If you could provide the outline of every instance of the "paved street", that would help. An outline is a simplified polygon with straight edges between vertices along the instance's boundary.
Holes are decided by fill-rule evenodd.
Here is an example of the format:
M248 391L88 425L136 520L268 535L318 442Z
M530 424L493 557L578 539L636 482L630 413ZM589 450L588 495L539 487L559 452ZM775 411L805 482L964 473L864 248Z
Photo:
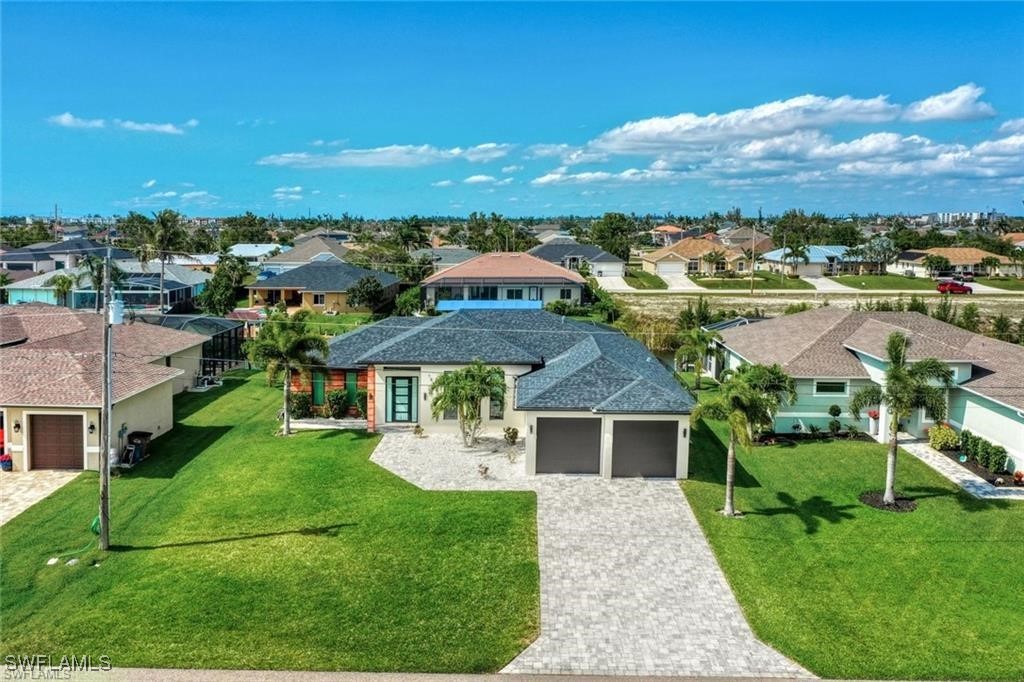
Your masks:
M48 496L81 474L82 471L48 470L0 472L0 525L4 524L37 502Z
M538 497L538 528L541 582L541 635L503 671L521 673L778 677L808 676L807 672L756 639L749 627L676 481L552 475L525 477L521 449L515 463L509 461L504 444L494 439L468 452L456 437L438 434L422 438L403 433L387 433L370 459L424 489L535 490ZM480 475L480 465L487 467L487 479Z

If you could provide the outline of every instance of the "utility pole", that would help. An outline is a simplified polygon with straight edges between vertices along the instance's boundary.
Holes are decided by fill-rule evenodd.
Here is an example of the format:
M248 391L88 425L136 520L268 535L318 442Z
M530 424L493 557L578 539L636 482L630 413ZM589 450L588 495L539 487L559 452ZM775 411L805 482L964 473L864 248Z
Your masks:
M110 461L113 393L112 348L112 318L113 314L111 278L111 248L108 242L103 273L104 312L103 329L103 381L102 390L103 404L101 418L102 431L100 453L100 490L99 511L100 525L99 546L101 550L109 550L109 499Z

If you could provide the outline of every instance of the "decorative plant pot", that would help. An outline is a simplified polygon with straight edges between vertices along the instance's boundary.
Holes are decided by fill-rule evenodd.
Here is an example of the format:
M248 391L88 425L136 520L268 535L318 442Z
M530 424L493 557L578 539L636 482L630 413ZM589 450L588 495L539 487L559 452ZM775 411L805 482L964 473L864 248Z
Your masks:
M13 471L13 461L9 460L2 460L0 463L0 470L5 471Z

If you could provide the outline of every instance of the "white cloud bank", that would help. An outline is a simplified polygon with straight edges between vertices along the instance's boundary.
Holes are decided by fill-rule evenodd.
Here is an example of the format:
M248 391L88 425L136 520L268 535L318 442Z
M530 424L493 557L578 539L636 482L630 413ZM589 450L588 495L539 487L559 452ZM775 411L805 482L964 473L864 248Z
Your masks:
M192 118L182 124L138 122L116 118L111 121L112 127L135 132L148 132L177 135L183 135L187 129L197 127L199 123L198 119ZM79 129L99 129L107 127L107 121L101 118L97 119L84 119L76 116L69 112L49 117L47 121L54 125L66 128Z
M292 152L265 156L255 162L259 165L314 169L325 168L360 167L366 168L381 167L414 168L462 159L472 162L484 162L496 160L508 154L513 145L495 143L487 143L469 147L439 148L432 145L392 145L365 149L347 148L331 153Z
M997 114L992 105L979 101L986 89L969 82L945 93L938 94L910 104L903 113L903 119L914 122L944 120L962 121L993 117Z

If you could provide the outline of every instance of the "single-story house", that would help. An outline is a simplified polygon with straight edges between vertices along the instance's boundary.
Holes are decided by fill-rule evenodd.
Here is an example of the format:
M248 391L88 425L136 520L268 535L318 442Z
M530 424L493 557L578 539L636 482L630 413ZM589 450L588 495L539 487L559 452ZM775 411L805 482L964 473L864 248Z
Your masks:
M293 247L272 243L239 243L231 246L228 250L229 254L243 258L250 267L257 267L274 254L288 251Z
M741 250L728 247L709 239L688 237L661 248L644 254L641 258L643 271L659 275L677 275L682 274L712 276L727 271L746 272L747 262ZM719 252L724 256L724 260L716 265L704 261L705 256L714 252Z
M954 386L948 390L948 422L958 430L966 429L1006 448L1017 469L1024 469L1024 347L973 333L916 312L854 312L830 306L719 331L722 363L714 362L713 374L747 363L760 364L777 363L796 380L798 399L781 410L774 421L776 432L806 431L811 425L827 429L830 405L838 405L842 412L839 419L842 424L855 424L881 442L886 440L887 415L885 406L880 406L877 420L862 412L857 423L848 408L850 398L860 387L882 383L887 365L885 345L891 332L902 332L909 340L909 361L935 356L954 371ZM905 422L901 430L922 438L935 421L923 408Z
M38 304L0 307L0 364L3 368L3 379L0 383L0 419L5 441L0 447L13 458L15 469L97 469L99 465L102 398L101 373L103 315ZM192 385L200 369L204 336L142 323L114 326L114 394L112 420L116 448L120 451L128 434L135 431L150 432L155 439L173 428L172 396Z
M246 324L243 320L203 315L165 315L144 313L135 317L137 321L201 335L207 338L202 347L200 367L199 371L201 376L214 376L240 365L246 357L242 347L247 338L246 331Z
M327 227L318 227L294 236L293 242L297 246L302 242L315 237L322 238L337 242L348 242L352 240L352 233L348 231Z
M503 308L538 309L551 302L559 300L580 303L586 281L581 275L526 253L512 252L497 252L481 255L432 275L423 281L421 287L427 307L445 311L468 308Z
M346 262L331 259L326 261L317 260L281 273L248 286L250 307L272 306L282 301L290 308L305 308L316 311L341 313L367 310L360 307L353 307L348 304L347 291L363 277L373 277L383 286L386 301L393 299L398 291L399 279L388 273L362 268Z
M1001 235L1001 239L1012 244L1019 249L1024 249L1024 232L1014 232Z
M295 247L267 258L262 262L262 272L271 275L281 273L315 261L341 261L344 255L349 249L339 242L321 237L312 237L299 243Z
M81 238L52 242L41 242L20 248L7 250L0 254L0 267L10 270L25 270L41 273L52 272L56 270L76 268L87 255L104 257L106 253L106 245L96 241ZM131 258L133 253L117 248L112 248L112 254L115 259Z
M478 251L463 247L451 245L444 245L431 248L418 249L411 252L410 256L416 261L427 258L433 265L432 273L436 273L481 255Z
M625 261L595 245L587 244L581 244L571 237L563 236L551 239L527 251L529 254L572 271L578 271L581 264L585 263L589 269L590 273L595 276L623 276L625 267Z
M887 265L887 271L896 274L929 277L933 275L925 265L925 259L930 255L945 257L950 262L951 271L933 274L948 275L963 272L969 272L979 274L1012 274L1015 270L1019 271L1019 266L1015 268L1009 258L973 247L936 247L922 250L910 250L900 253L895 263ZM997 268L989 268L981 264L985 258L996 258L1000 264Z
M652 229L650 233L654 244L665 246L672 244L683 238L684 230L677 226L669 224L663 224Z
M736 227L732 229L720 231L716 236L719 242L726 246L738 249L750 249L752 244L755 253L764 253L774 250L776 247L769 235L750 227Z
M194 270L200 270L211 273L215 272L219 259L218 254L191 254L189 255L179 255L171 256L167 263L169 263Z
M368 430L389 426L421 424L426 430L458 431L457 415L448 412L435 419L431 415L432 386L437 377L478 360L503 369L507 390L503 399L482 405L484 433L500 437L505 427L514 427L525 437L528 474L565 473L686 478L688 469L689 415L696 403L670 372L640 343L609 327L579 322L539 310L465 310L433 317L392 317L331 339L325 370L314 375L312 385L292 384L297 389L311 392L314 404L323 404L325 392L342 386L354 396L360 387L367 390Z
M97 295L90 278L84 268L75 268L62 272L48 272L5 286L9 303L44 303L52 305L66 305L73 309L94 309ZM153 261L143 264L135 260L115 260L115 265L125 275L114 283L114 296L123 301L126 307L133 309L158 308L160 297L160 261ZM188 312L194 308L194 300L205 288L212 275L208 273L168 262L164 267L163 308L170 312ZM58 274L67 274L77 281L66 301L59 301L51 280Z
M789 275L806 276L830 276L848 273L861 274L860 270L873 270L877 265L847 258L850 247L839 245L810 245L805 247L807 259L791 257L791 248L776 249L763 254L764 267L773 272L784 272Z

